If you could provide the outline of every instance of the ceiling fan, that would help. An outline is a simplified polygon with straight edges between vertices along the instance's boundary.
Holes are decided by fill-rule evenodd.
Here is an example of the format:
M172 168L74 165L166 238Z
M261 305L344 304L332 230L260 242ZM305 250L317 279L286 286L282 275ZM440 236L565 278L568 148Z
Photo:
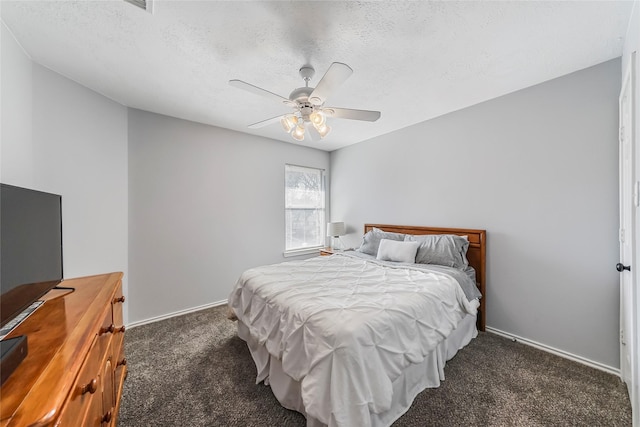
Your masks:
M293 108L293 112L281 115L249 125L248 128L259 128L280 121L285 131L298 141L302 141L305 136L305 132L308 128L310 136L315 141L326 136L331 129L326 122L327 117L375 122L382 114L378 111L350 109L323 106L327 99L354 71L347 65L339 62L333 62L315 88L308 86L315 73L314 68L306 64L298 71L305 82L305 86L293 90L287 98L240 80L229 80L230 85L277 101Z

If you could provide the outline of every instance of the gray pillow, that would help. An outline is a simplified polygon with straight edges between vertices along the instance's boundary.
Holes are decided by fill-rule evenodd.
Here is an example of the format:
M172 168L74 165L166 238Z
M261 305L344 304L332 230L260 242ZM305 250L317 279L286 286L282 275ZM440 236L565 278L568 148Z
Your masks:
M379 248L380 240L385 239L399 241L405 241L405 234L400 233L386 232L376 228L375 227L363 236L363 240L361 246L357 250L357 251L371 255L376 256Z
M420 243L416 256L416 263L427 264L433 264L458 268L464 268L468 266L468 262L466 255L469 246L469 242L465 237L449 234L435 234L431 235L406 235L405 241L416 241Z

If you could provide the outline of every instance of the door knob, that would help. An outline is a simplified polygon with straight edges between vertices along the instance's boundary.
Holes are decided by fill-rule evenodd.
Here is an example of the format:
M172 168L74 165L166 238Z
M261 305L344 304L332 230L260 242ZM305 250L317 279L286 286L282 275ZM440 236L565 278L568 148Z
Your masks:
M631 271L631 267L629 266L625 266L621 263L617 263L619 264L616 264L616 270L619 272L621 272L625 270L630 271Z

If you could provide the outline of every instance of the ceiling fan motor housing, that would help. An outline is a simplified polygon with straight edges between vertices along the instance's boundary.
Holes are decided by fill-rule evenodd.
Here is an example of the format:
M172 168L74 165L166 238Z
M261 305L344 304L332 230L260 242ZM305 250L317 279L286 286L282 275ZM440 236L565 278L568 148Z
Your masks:
M307 82L312 79L315 73L315 71L313 67L309 66L304 66L300 68L299 72L304 81Z
M313 92L314 88L310 87L301 87L292 91L289 97L290 100L295 101L299 103L307 102L308 100L309 95Z
M298 107L300 112L302 116L305 121L309 121L309 117L314 111L315 106L312 104L308 102L301 102Z
M291 101L293 101L297 104L296 107L305 121L309 121L309 117L314 111L317 107L309 101L309 95L313 92L314 88L310 87L302 87L296 89L292 91L289 97Z

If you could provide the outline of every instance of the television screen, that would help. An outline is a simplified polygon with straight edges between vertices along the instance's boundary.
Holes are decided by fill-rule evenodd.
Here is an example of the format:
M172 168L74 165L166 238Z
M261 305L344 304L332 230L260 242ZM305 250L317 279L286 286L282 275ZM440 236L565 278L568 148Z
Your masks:
M62 260L62 241L61 196L57 195L13 186L1 183L0 190L0 325L1 327L56 285L63 279Z

